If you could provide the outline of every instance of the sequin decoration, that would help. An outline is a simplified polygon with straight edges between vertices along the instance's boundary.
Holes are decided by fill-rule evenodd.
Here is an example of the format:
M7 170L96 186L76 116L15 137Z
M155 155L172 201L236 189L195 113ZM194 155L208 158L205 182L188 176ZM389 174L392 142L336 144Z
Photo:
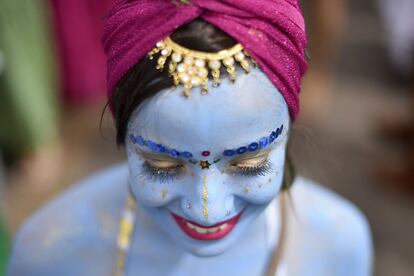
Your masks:
M243 154L247 152L247 147L241 147L237 149L237 154Z
M248 146L248 150L252 152L257 150L259 148L259 144L255 142L253 143L252 143Z
M190 159L188 160L191 164L195 164L194 165L198 164L198 161L194 159Z
M236 153L236 151L232 150L225 150L223 154L225 155L223 156L231 157L235 155Z
M274 131L271 132L269 136L264 137L259 140L259 142L255 142L251 143L247 146L243 146L236 149L228 149L223 152L223 155L227 157L232 157L236 155L241 155L246 153L247 152L253 152L257 150L262 149L269 147L271 143L272 143L282 134L284 126L282 125Z
M180 154L177 150L173 149L170 151L170 156L174 158L178 158L180 155Z
M200 161L199 166L200 164L201 169L209 169L211 165L208 161Z
M220 162L221 160L221 158L218 158L214 160L213 163L215 164Z
M191 158L194 156L189 152L182 152L181 155L182 156L185 158Z
M242 146L236 149L227 149L223 151L222 155L216 156L212 159L208 160L197 160L191 152L187 151L180 151L175 149L171 149L165 146L150 140L146 140L140 135L136 136L132 134L129 135L129 139L133 144L137 144L141 146L149 148L152 151L156 153L163 153L168 155L174 158L182 158L187 159L188 162L194 165L199 165L203 169L209 169L212 164L219 163L223 157L231 157L244 154L248 152L252 152L269 147L283 132L284 126L282 125L274 131L272 131L268 136L260 138L258 142L252 142L246 146ZM206 157L211 156L211 151L207 150L201 151L201 156Z
M210 151L203 151L202 154L202 156L206 157L210 156L211 152L210 154Z
M163 145L157 143L150 140L146 140L141 136L135 136L131 133L129 136L130 141L134 144L138 144L138 145L147 147L148 148L152 151L156 153L164 153L169 155L174 158L178 158L182 157L187 159L191 159L193 158L193 154L187 151L183 151L181 152L175 149L171 149ZM198 163L197 159L194 163Z

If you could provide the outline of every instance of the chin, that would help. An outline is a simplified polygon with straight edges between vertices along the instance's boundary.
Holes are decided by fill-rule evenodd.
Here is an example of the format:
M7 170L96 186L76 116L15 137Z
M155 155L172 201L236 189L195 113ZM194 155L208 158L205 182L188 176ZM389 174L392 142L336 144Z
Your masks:
M266 205L252 205L245 208L235 216L230 219L212 226L206 227L186 220L173 213L166 208L158 209L147 209L150 215L155 221L175 243L188 252L199 257L211 257L219 255L229 250L243 235L263 210L265 209Z

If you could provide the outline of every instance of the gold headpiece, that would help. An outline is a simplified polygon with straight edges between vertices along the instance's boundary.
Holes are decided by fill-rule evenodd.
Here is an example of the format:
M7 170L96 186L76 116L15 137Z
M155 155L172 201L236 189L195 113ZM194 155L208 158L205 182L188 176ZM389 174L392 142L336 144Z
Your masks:
M246 73L250 72L250 64L248 60L253 64L255 64L248 53L241 44L237 44L231 48L214 53L204 52L192 50L181 46L173 41L169 37L157 43L155 48L148 53L148 58L152 60L155 54L160 52L161 54L157 62L157 69L162 72L169 58L169 74L173 77L175 86L182 84L184 87L184 95L188 97L192 88L198 87L202 87L202 95L208 92L208 85L209 76L212 77L214 86L218 85L220 81L220 71L223 64L226 68L227 73L230 80L235 81L236 77L236 73L235 62L237 61Z

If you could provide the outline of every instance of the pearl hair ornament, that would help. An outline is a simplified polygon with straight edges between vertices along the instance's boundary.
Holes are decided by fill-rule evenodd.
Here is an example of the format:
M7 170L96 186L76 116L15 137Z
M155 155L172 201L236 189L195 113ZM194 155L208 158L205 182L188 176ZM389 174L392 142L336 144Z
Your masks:
M250 73L251 63L255 66L255 63L241 44L237 44L231 48L214 53L196 51L183 47L175 42L169 37L157 43L155 48L148 53L149 60L153 60L155 55L160 53L157 63L156 69L162 72L169 61L169 75L173 78L175 86L184 85L184 96L189 97L192 88L201 87L201 93L204 95L208 93L208 85L209 78L212 78L214 86L218 86L220 82L221 68L224 66L227 72L229 79L234 82L236 79L236 61L243 68L246 73Z

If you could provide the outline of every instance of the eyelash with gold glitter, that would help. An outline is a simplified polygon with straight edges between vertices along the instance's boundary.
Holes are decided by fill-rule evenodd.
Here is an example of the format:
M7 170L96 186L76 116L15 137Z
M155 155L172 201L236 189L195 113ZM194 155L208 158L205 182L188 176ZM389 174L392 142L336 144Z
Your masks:
M147 162L144 162L142 166L143 171L142 175L150 179L162 181L160 182L166 182L174 180L177 177L183 172L183 167L182 165L178 165L173 167L163 168L156 167L151 165Z
M153 166L146 161L142 166L143 170L142 174L146 177L151 179L156 180L163 182L173 181L181 175L184 173L184 168L181 164L173 167L165 168L160 168ZM271 161L267 160L262 163L258 165L248 166L244 166L230 165L229 173L235 176L249 177L253 177L264 176L272 172L271 165Z
M262 163L257 165L249 166L241 166L231 165L229 169L232 174L247 177L253 177L264 176L272 172L271 165L271 161L267 160Z

